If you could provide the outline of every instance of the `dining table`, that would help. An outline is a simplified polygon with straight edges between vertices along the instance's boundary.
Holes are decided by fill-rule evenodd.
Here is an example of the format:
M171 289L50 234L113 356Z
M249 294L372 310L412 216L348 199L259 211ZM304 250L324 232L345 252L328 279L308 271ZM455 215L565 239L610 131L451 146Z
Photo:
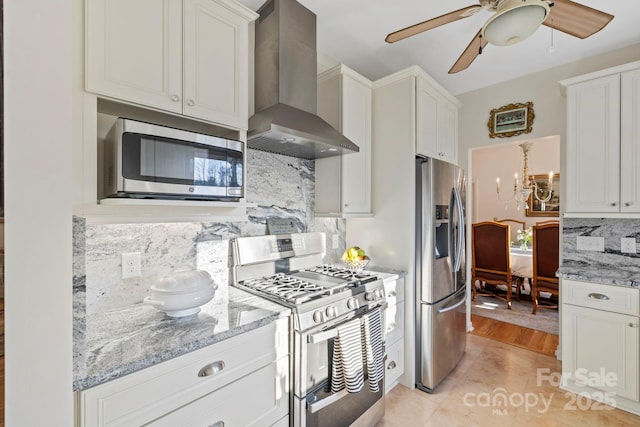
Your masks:
M518 247L510 247L510 266L512 275L524 278L532 279L533 275L533 260L532 256L533 252L530 248L525 250Z

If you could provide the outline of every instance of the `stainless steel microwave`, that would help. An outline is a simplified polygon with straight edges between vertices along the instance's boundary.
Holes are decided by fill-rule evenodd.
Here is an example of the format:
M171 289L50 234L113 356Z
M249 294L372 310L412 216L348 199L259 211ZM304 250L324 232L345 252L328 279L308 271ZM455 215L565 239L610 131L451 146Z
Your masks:
M244 196L243 174L244 142L172 128L122 118L118 118L105 139L104 164L105 180L104 185L106 197L115 197L201 200L219 200L234 201Z

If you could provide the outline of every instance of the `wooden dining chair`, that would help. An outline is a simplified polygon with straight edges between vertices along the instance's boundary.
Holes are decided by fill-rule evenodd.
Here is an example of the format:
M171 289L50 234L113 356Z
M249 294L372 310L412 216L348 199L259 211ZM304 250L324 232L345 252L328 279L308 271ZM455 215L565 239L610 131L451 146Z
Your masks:
M537 226L548 224L559 224L559 220L547 220L545 221L540 221L535 224Z
M506 219L497 219L494 221L509 224L514 224L515 226L511 227L510 232L510 244L514 244L517 240L517 230L526 230L526 222L520 220L508 218ZM521 291L524 290L524 281L527 280L529 281L529 286L531 286L531 281L527 278L517 276L513 276L513 286L515 286L517 299L519 301L520 299Z
M472 224L472 268L471 272L472 300L476 298L476 282L479 282L481 291L485 291L484 295L498 296L493 293L487 293L486 284L503 285L507 288L507 308L511 310L512 279L510 265L510 244L509 237L510 225L502 223L487 221Z
M539 303L540 292L547 292L559 298L559 280L556 276L559 264L559 223L550 223L533 226L533 267L532 290L531 294L533 305L532 313L536 314ZM544 307L557 308L557 304Z
M517 238L517 230L526 230L526 225L525 221L518 220L509 218L505 219L494 219L494 221L508 224L512 226L510 230L510 242L516 242Z

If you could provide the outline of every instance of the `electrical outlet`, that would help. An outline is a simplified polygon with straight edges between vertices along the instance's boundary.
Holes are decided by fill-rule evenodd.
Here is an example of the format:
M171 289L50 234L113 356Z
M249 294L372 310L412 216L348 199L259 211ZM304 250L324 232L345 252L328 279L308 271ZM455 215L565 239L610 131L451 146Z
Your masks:
M337 234L333 234L332 237L332 248L334 249L338 249L339 247L339 237Z
M636 253L636 242L635 238L630 238L622 237L621 240L621 252L624 253Z
M122 279L128 278L137 277L141 276L141 267L140 252L135 252L131 253L122 253Z
M604 252L604 237L588 236L577 236L577 249L580 250L591 251Z

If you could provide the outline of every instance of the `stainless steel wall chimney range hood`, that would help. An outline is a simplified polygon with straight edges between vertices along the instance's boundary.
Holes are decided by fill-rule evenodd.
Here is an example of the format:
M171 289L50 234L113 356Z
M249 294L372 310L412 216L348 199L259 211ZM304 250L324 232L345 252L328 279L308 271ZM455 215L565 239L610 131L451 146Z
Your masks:
M248 147L255 149L301 158L312 159L334 156L359 151L359 147L317 115L317 64L316 41L316 15L294 0L270 0L258 10L259 17L255 27L255 114L249 119Z

